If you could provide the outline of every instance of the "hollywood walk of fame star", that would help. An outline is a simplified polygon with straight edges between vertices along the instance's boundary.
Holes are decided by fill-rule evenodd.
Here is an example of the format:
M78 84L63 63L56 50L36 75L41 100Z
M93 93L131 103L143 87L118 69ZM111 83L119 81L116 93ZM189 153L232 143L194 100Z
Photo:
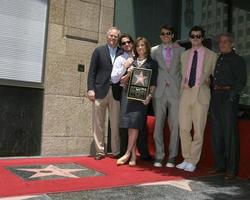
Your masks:
M41 199L44 197L40 195L39 196L35 195L37 196L31 195L27 196L20 196L12 197L0 198L0 200L24 200L33 199L37 198L38 200L38 198Z
M135 85L139 83L141 83L144 87L144 80L145 80L149 77L143 76L143 72L141 71L139 75L135 75L135 76L137 80L136 79Z
M79 177L71 173L85 170L87 169L62 169L58 167L53 165L50 165L42 169L33 168L21 168L16 170L31 172L35 172L36 173L29 177L29 179L31 178L35 178L49 176L55 175L60 176L74 178L79 178Z
M183 179L184 180L167 181L162 181L153 183L141 184L141 186L145 186L158 185L171 185L175 187L189 191L193 191L192 190L190 186L191 181L192 182L191 180L187 180Z

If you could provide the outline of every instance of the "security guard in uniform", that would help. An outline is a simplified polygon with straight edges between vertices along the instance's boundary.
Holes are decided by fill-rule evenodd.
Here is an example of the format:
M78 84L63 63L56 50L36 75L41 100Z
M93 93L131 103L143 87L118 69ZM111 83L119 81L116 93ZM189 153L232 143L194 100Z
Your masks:
M239 169L240 147L238 130L237 125L239 94L245 85L247 77L246 64L243 58L233 51L233 36L229 33L224 33L219 36L219 41L218 41L220 53L216 64L212 81L212 94L210 106L210 113L212 125L212 147L215 163L214 170L210 171L210 175L221 172L226 172L225 179L235 179Z

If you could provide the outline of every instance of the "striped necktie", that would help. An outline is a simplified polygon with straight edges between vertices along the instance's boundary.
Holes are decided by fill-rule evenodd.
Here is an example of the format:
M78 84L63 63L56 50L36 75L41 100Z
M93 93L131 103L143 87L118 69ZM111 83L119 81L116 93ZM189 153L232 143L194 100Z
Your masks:
M171 59L171 49L172 48L168 47L164 49L166 49L166 64L168 68L170 67Z

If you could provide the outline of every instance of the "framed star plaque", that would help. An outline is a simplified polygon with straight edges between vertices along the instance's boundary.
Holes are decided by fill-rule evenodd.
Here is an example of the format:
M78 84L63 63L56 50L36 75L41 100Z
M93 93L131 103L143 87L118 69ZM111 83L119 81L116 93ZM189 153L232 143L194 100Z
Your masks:
M127 98L129 99L138 100L140 101L145 100L149 92L150 87L150 83L152 71L153 70L149 69L135 67L133 70L132 75L131 75L128 87L128 91Z

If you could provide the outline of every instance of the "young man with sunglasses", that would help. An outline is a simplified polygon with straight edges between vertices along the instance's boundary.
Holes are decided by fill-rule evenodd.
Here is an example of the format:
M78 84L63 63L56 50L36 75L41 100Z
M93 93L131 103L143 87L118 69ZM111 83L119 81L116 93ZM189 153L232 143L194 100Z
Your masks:
M178 154L179 144L179 135L178 120L180 91L181 75L180 56L184 49L177 44L173 42L174 36L173 28L168 25L163 25L160 29L160 38L163 43L152 48L152 52L151 54L152 58L158 62L158 70L157 85L156 90L154 94L153 101L155 116L154 141L155 141L155 158L154 167L162 167L162 163L165 157L164 138L164 128L166 121L166 115L168 112L168 123L170 131L170 141L168 147L168 155L166 167L175 167L175 159Z
M202 148L204 131L206 123L210 99L210 95L209 78L213 72L216 62L217 56L214 52L203 46L202 42L204 38L205 31L199 26L193 26L189 32L189 37L192 47L186 51L181 55L182 77L181 90L181 94L179 112L180 138L181 140L182 154L184 161L175 167L191 172L195 170L201 154ZM191 134L192 125L193 127L193 137Z

